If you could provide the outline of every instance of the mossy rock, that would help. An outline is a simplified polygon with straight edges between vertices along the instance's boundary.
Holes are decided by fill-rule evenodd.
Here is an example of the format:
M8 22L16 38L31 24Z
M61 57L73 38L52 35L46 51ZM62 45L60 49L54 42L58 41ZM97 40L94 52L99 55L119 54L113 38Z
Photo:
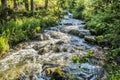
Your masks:
M65 80L65 77L63 76L64 72L63 72L62 68L58 68L54 67L56 68L47 68L46 70L46 74L50 76L51 78L51 80Z
M95 36L85 36L85 39L88 43L93 44L97 43Z
M84 37L84 34L80 33L80 31L78 30L70 30L68 33L82 38Z
M49 52L49 49L47 48L41 48L38 52L38 54L42 55Z
M92 29L90 29L90 33L93 35L96 35L97 34L96 30Z

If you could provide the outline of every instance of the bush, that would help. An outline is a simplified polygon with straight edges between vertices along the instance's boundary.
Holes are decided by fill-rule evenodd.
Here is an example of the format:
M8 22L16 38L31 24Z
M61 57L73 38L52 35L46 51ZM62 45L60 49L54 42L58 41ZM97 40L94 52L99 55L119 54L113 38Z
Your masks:
M77 0L77 4L75 8L72 12L73 12L73 17L75 18L82 19L83 18L82 11L84 10L84 6L83 2L84 4L83 0L79 0L78 2Z
M25 33L25 35L26 35L28 39L34 39L37 35L37 33L40 29L40 20L33 18L31 19L27 20L29 19L24 19L22 20L23 24L22 25L22 29Z
M108 78L106 79L111 80L119 80L120 78L120 69L117 70L112 72L109 72L108 77L107 75Z
M41 28L45 28L57 25L57 24L59 20L56 16L51 16L49 15L40 20L40 24Z
M0 57L4 55L9 49L8 39L4 37L0 37Z
M1 25L0 28L0 35L3 36L7 37L8 38L1 37L0 46L0 51L3 53L4 50L5 52L9 49L7 49L8 43L12 46L24 41L29 41L27 40L35 39L37 36L37 32L39 32L41 28L43 29L49 27L54 26L58 23L59 19L55 16L51 16L49 15L45 17L40 16L42 17L40 19L34 18L19 18L15 20L17 21L12 20L8 22L6 22L6 24Z
M32 39L36 37L37 35L36 36L37 33L40 29L40 20L32 18L28 19L30 18L26 19L28 18L24 18L22 19L18 19L15 21L11 21L6 23L5 25L1 26L1 30L0 28L1 32L0 33L5 36L8 37L10 45L11 44L16 44L20 42Z

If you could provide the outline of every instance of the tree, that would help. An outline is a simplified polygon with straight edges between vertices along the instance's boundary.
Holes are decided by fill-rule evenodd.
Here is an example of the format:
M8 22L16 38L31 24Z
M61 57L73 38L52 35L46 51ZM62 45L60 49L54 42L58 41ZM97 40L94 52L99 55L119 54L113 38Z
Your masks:
M2 9L3 9L0 16L1 19L7 20L8 12L9 11L7 5L7 0L1 0ZM2 22L1 21L1 23L2 23Z
M31 0L31 10L33 16L34 14L34 0Z
M14 4L14 9L17 10L17 0L13 0Z
M7 0L1 0L2 7L3 9L7 8Z
M29 10L29 4L28 0L24 0L25 6L25 8L28 12ZM33 1L32 2L33 4Z
M59 6L64 9L65 9L65 6L66 0L60 0L59 2Z
M43 8L47 9L48 7L48 0L45 0L45 7Z

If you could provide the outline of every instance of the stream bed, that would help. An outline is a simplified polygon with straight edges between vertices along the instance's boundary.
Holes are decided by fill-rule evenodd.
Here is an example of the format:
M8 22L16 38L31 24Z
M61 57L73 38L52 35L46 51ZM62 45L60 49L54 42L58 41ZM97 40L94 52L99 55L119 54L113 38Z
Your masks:
M73 62L72 58L76 56L76 57L80 57L85 55L89 53L88 52L89 50L93 51L95 55L99 56L99 55L104 53L100 47L96 45L90 45L85 39L85 35L87 38L92 36L90 31L85 29L85 22L83 21L67 17L67 18L62 19L61 22L57 26L46 29L41 33L38 33L38 39L33 41L22 43L24 44L20 44L18 50L16 46L16 50L11 50L13 51L9 52L9 55L4 58L0 60L0 80L96 80L101 79L104 75L104 70L101 64L102 64L102 62L98 62L94 60L92 61L96 63L95 64L88 62L82 63L80 64L79 62L75 63Z

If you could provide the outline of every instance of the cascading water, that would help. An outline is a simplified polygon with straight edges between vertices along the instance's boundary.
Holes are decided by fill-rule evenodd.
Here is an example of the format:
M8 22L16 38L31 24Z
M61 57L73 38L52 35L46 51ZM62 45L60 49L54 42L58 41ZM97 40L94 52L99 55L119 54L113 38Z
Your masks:
M89 50L97 47L92 45L87 44L83 37L84 36L89 36L91 35L89 30L84 29L84 25L85 26L83 21L71 18L67 15L67 19L62 19L59 25L55 27L52 27L48 29L44 30L44 32L43 33L39 33L38 41L25 42L23 45L25 46L18 51L10 52L8 56L0 60L0 77L3 77L0 79L7 80L12 80L16 79L21 80L47 80L54 79L52 78L56 75L53 76L52 69L53 71L57 70L62 71L64 72L60 72L65 75L67 74L71 74L75 76L77 80L95 80L102 77L100 76L103 74L103 70L102 67L88 63L84 63L80 64L78 63L73 63L71 59L72 59L73 56L79 56L87 54L87 50ZM61 78L57 77L59 78L54 80L61 80L63 79L60 77ZM71 80L67 78L65 79L62 80L69 80Z

